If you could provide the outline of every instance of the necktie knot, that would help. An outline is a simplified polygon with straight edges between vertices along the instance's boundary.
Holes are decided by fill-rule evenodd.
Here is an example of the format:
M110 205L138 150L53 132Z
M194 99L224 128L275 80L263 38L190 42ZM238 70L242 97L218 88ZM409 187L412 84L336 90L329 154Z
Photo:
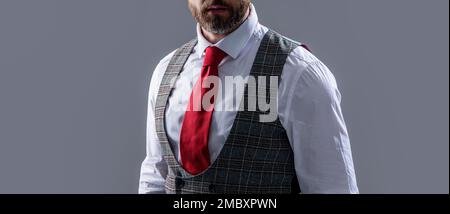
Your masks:
M218 66L220 63L227 55L225 52L218 48L214 46L210 46L206 48L206 52L203 66Z

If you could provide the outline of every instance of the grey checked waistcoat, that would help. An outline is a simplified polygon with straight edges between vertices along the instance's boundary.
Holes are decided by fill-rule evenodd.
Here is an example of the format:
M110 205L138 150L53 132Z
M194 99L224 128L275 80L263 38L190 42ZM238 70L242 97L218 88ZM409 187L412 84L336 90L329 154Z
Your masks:
M198 40L193 40L177 50L172 58L162 79L155 107L155 121L157 134L160 141L164 158L169 168L165 186L167 193L231 193L235 194L246 193L298 193L299 189L294 167L293 153L286 132L278 118L273 122L264 123L259 121L259 116L268 112L250 111L245 106L243 111L238 111L228 138L215 162L211 163L210 167L199 175L192 175L183 169L174 155L165 130L165 109L174 84L173 80L181 73L182 69ZM261 76L266 76L267 86L269 85L270 76L276 76L280 78L284 65L289 54L301 44L288 39L273 31L269 30L262 40L249 75L256 77ZM246 106L249 94L246 85L241 105ZM269 87L266 87L266 93L269 93Z

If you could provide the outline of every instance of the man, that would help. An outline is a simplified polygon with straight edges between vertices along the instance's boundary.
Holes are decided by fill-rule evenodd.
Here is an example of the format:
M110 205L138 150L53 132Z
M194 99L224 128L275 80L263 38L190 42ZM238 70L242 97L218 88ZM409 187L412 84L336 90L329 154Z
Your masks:
M147 130L147 155L142 164L139 193L351 193L358 193L349 139L340 105L341 97L333 75L326 66L302 45L279 34L259 24L256 10L249 0L188 0L189 8L197 22L197 38L163 58L155 69L150 85ZM235 79L244 79L244 87L228 84L230 79ZM276 117L266 117L274 112Z

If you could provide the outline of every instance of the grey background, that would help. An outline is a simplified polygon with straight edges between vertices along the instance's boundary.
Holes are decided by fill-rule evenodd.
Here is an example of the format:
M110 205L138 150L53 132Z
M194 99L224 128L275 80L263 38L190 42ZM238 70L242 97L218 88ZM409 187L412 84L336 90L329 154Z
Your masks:
M137 193L139 166L145 155L145 122L148 86L153 69L161 58L194 36L194 22L188 11L186 1L148 0L0 0L0 193ZM449 187L449 93L449 55L448 0L281 0L254 0L262 23L292 38L307 43L332 70L336 77L343 96L343 110L350 134L360 191L364 193L449 193Z

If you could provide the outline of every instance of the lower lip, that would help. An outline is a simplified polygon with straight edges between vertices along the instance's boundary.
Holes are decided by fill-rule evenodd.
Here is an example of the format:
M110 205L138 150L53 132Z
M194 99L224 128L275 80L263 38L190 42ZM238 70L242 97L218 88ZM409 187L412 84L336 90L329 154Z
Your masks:
M223 14L229 11L226 9L211 9L207 11L209 12L207 13L216 15L220 14Z

